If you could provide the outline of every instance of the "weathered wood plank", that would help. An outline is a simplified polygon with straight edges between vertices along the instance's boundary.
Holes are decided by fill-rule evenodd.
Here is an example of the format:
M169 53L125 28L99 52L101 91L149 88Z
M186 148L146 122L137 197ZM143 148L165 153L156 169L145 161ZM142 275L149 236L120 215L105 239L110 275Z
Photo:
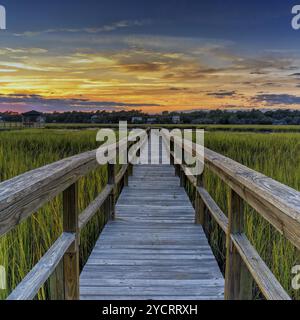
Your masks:
M63 193L63 228L64 232L71 232L75 234L75 239L72 245L68 249L64 256L64 288L65 300L79 300L79 235L78 212L78 183L76 183L67 188Z
M128 187L124 188L116 205L116 220L108 223L101 234L93 251L81 275L81 299L94 299L108 297L115 299L122 297L129 299L140 297L144 299L177 298L184 299L189 296L195 299L222 299L224 292L224 281L201 226L194 224L194 216L195 212L183 188L179 188L179 178L174 176L174 169L169 166L136 166L133 170L133 175L129 180Z
M8 297L8 300L30 300L34 298L42 286L47 280L53 272L58 265L67 250L75 240L75 234L71 233L63 233L56 241L52 246L36 265L27 275L23 280Z
M113 189L113 185L107 185L101 192L96 199L92 202L90 204L79 216L79 229L82 230L94 215L101 207L107 199L111 193Z
M205 165L219 176L231 188L243 199L257 211L282 234L298 248L300 248L300 192L295 190L245 166L235 161L206 148L204 150ZM187 144L184 144L184 150L195 155L196 154L195 143L192 148ZM174 138L175 144L181 142ZM198 155L200 160L202 155Z
M209 211L216 221L223 231L226 233L228 229L228 219L226 216L218 206L208 192L203 188L199 187L197 190L202 199Z
M232 240L239 254L242 258L244 262L247 266L251 274L255 280L258 286L266 299L271 300L292 300L264 262L250 243L247 238L244 234L235 234L231 236Z
M253 280L247 268L232 242L231 235L235 235L244 232L244 208L243 201L235 191L230 190L229 199L228 228L226 236L226 260L225 283L225 300L252 300L252 294Z
M81 177L99 166L96 157L97 149L64 159L37 169L30 171L11 179L0 183L0 236L5 234L52 199L74 183ZM113 150L118 147L127 145L127 137L117 143L102 148Z

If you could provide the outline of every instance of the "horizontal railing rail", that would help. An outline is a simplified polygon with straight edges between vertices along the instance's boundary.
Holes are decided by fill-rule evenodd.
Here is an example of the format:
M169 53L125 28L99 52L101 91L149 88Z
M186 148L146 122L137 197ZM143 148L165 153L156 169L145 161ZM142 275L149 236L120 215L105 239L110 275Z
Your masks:
M78 215L78 180L99 166L96 156L97 150L93 150L45 166L0 183L0 237L7 233L56 196L63 192L63 233L9 296L7 300L26 300L33 299L61 262L63 263L63 276L57 289L63 292L63 298L67 300L74 300L79 299L79 239L80 232L94 216L104 204L109 217L113 220L115 213L115 203L117 195L117 190L122 181L124 186L128 185L128 177L132 172L132 164L123 164L117 174L116 170L117 164L108 164L108 179L107 184L97 197L82 213ZM130 141L125 138L114 144L102 147L102 154L107 153L107 161L111 160L115 157L113 152L108 151L118 150L127 146L127 151L139 136L142 144L146 142L147 136L140 138L140 133L130 135ZM129 160L132 161L137 155L133 154Z
M226 235L225 299L248 299L252 297L252 285L253 279L266 299L280 299L289 300L289 296L247 238L244 231L244 201L252 207L268 222L273 226L296 247L300 249L300 192L278 182L238 163L209 149L205 149L204 156L204 166L213 172L230 187L228 215L225 215L205 188L203 174L196 177L189 174L189 168L175 157L174 149L175 144L191 155L200 157L194 144L182 143L181 139L169 136L162 134L163 140L171 155L171 161L175 166L175 170L180 179L181 186L185 186L189 183L194 187L195 197L195 222L204 226L205 212L209 212ZM29 172L4 182L0 183L0 237L7 233L56 196L63 192L63 233L46 253L15 289L8 298L14 300L34 298L40 289L53 273L60 263L63 263L63 275L61 283L64 299L79 299L79 250L80 232L94 216L100 208L104 207L111 219L115 217L115 205L118 185L128 185L128 177L132 171L132 164L122 166L117 174L115 164L108 164L108 180L107 184L98 196L94 199L82 213L78 215L78 180L99 166L96 160L96 149L85 153L68 158ZM106 151L127 145L129 149L133 142L127 144L127 139L121 139L118 144L107 146ZM142 144L148 140L146 135L142 140Z
M181 181L181 186L186 186L187 179L194 188L195 192L195 222L203 226L205 213L209 212L226 235L226 250L225 299L252 299L252 285L253 279L266 299L285 300L290 300L290 297L249 241L244 232L244 213L243 202L247 203L260 214L269 223L273 226L296 247L300 249L300 192L278 182L235 161L204 147L204 165L230 187L229 206L228 216L224 214L205 188L203 173L196 177L190 174L190 169L181 160L177 159L174 151L175 145L182 148L186 153L199 159L203 158L198 152L195 144L186 143L180 138L162 133L163 140L171 155L171 160L174 164Z

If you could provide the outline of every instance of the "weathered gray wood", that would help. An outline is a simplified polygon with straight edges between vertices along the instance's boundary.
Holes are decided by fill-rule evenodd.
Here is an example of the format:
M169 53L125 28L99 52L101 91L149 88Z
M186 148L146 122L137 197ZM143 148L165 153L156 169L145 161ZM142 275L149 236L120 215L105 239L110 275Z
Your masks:
M78 179L99 166L96 160L96 154L97 150L87 152L77 155L25 173L9 180L0 183L0 236L5 234L52 199L78 180ZM113 150L116 148L127 144L127 139L125 138L116 143L102 148L106 150Z
M108 167L108 185L112 186L112 192L110 193L109 204L110 211L109 214L110 219L114 219L115 215L115 211L116 193L116 165L114 164L108 164L107 169Z
M204 152L205 164L208 168L214 172L236 192L240 197L246 201L282 234L297 247L300 248L300 192L295 190L247 167L213 151L205 148ZM184 151L196 154L195 145L191 148L188 144L184 144ZM176 137L174 141L176 144Z
M117 184L121 183L120 182L124 177L128 169L128 165L126 164L122 166L120 170L117 174L115 179L115 183Z
M269 300L289 300L291 299L284 289L264 262L250 243L247 238L244 234L235 234L231 236L232 240L239 254L248 268L265 298Z
M8 300L30 300L34 298L42 286L47 280L58 265L65 253L74 241L76 236L72 233L63 233L52 246L36 265L27 275L23 280L8 297Z
M194 299L222 299L224 291L224 281L201 226L194 224L195 212L183 188L179 187L179 179L174 174L174 169L170 166L154 165L134 166L133 175L129 180L129 185L123 189L116 206L116 219L108 223L102 232L91 255L81 274L81 299L101 299L107 297L114 299L124 298L129 299L140 297L144 299L173 299L174 296L183 299L190 297ZM177 185L175 190L173 184Z
M79 216L79 229L82 230L94 215L101 207L108 198L111 193L113 190L113 186L111 185L107 185L101 192L96 199L92 202L90 204Z
M229 199L229 203L228 226L226 244L226 260L225 283L225 300L252 300L252 292L253 280L247 268L232 241L231 235L239 234L244 232L244 210L243 201L235 191L230 190Z
M195 223L197 224L204 225L205 217L205 203L202 198L200 192L198 191L199 189L204 187L203 174L202 174L198 176L197 176L196 180L195 197Z
M205 205L215 220L225 233L227 233L228 227L228 219L226 216L218 206L208 192L203 188L199 187L197 190L202 199L205 204Z
M52 274L49 279L50 293L50 300L64 300L65 295L64 292L64 277L63 260L59 262L59 263Z
M70 232L76 234L75 239L72 244L68 249L64 256L64 286L65 300L79 300L79 235L78 212L78 183L75 183L66 189L63 193L63 228L64 232Z

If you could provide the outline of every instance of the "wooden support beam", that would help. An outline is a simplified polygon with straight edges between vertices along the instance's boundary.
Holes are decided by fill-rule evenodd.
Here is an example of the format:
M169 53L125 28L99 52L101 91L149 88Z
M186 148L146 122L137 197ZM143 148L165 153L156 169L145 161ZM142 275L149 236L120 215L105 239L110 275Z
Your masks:
M203 174L197 176L195 192L195 224L197 224L204 225L205 213L205 204L199 192L198 191L198 187L204 188L203 175Z
M63 259L58 265L55 270L53 274L51 275L49 279L50 289L50 299L53 300L64 300L65 293L64 292L64 274Z
M231 234L242 234L244 231L244 210L243 201L237 193L231 189L229 197L229 202L228 227L226 243L226 260L225 283L225 300L252 300L252 293L253 279L231 238Z
M124 187L128 186L129 180L129 168L128 166L124 175Z
M116 165L114 164L108 164L108 184L113 186L113 189L110 196L110 217L113 221L115 217L115 212L116 194Z
M75 240L64 255L64 288L65 300L79 300L79 235L78 212L78 183L76 182L66 189L63 193L63 231L76 234Z
M180 186L185 188L186 184L186 177L183 167L180 167Z

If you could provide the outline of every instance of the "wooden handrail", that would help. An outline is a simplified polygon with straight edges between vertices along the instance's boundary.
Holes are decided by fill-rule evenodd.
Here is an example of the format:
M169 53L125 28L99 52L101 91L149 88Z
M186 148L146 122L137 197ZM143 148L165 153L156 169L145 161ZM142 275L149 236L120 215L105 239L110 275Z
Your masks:
M79 235L81 231L104 204L109 201L108 209L110 218L114 217L116 191L119 184L124 180L124 185L128 184L128 175L130 175L131 165L123 165L117 174L115 164L108 164L108 183L96 199L78 216L78 206L77 183L80 178L99 166L96 157L97 150L93 150L48 165L31 171L6 181L0 183L0 237L8 232L56 196L63 192L63 233L46 253L9 296L8 300L28 300L34 298L43 284L47 281L61 261L63 261L63 277L62 290L64 294L64 299L73 300L79 299ZM105 152L127 146L128 149L134 142L124 138L115 144L103 147ZM135 134L132 140L140 134ZM142 142L145 143L145 137Z
M225 281L225 299L249 299L252 295L252 278L256 283L266 299L290 300L289 296L248 240L243 230L244 226L243 216L244 210L242 205L244 200L259 213L296 247L300 249L300 192L280 183L237 162L204 147L204 164L228 185L231 189L230 208L228 218L221 210L206 190L203 185L199 186L198 179L190 174L190 170L175 157L174 146L180 146L182 150L201 160L201 156L198 152L194 143L192 147L176 136L171 137L162 133L163 140L170 153L172 161L177 169L179 165L181 177L181 184L185 186L187 180L195 188L196 222L203 224L203 220L198 216L204 216L206 209L212 215L217 223L225 233L227 237L226 246L227 247ZM184 179L181 174L186 175Z
M67 250L75 240L75 235L71 233L63 233L52 246L47 252L40 260L38 264L31 270L13 292L9 295L8 300L30 300L34 298L41 287L47 280L53 272L57 266Z
M290 299L285 291L250 243L243 231L243 200L250 205L297 247L300 248L300 192L297 191L240 164L209 149L205 149L204 159L206 167L219 176L230 188L230 205L228 217L221 210L206 190L203 181L203 175L196 177L191 175L185 165L177 162L174 152L170 149L171 161L175 166L176 172L181 178L181 186L185 186L189 183L195 187L196 209L195 222L202 224L206 210L212 215L217 223L226 234L227 240L226 277L225 296L229 299L242 299L250 297L251 284L253 279L267 299ZM132 165L123 165L117 174L114 165L110 165L108 184L90 205L79 216L77 205L77 183L78 179L97 167L96 150L71 157L24 174L0 184L0 236L9 231L57 195L63 192L64 206L64 232L30 272L10 295L8 299L32 299L62 260L64 261L64 299L79 299L79 253L79 233L101 207L108 201L108 213L113 219L117 185L124 181L125 186L128 182L128 177L132 169ZM185 144L181 148L193 156L197 155L196 147ZM180 143L176 137L171 139L171 148ZM119 146L128 142L124 140L119 141ZM167 137L163 135L163 139L168 147ZM118 147L110 145L107 150ZM145 136L143 143L148 140Z

